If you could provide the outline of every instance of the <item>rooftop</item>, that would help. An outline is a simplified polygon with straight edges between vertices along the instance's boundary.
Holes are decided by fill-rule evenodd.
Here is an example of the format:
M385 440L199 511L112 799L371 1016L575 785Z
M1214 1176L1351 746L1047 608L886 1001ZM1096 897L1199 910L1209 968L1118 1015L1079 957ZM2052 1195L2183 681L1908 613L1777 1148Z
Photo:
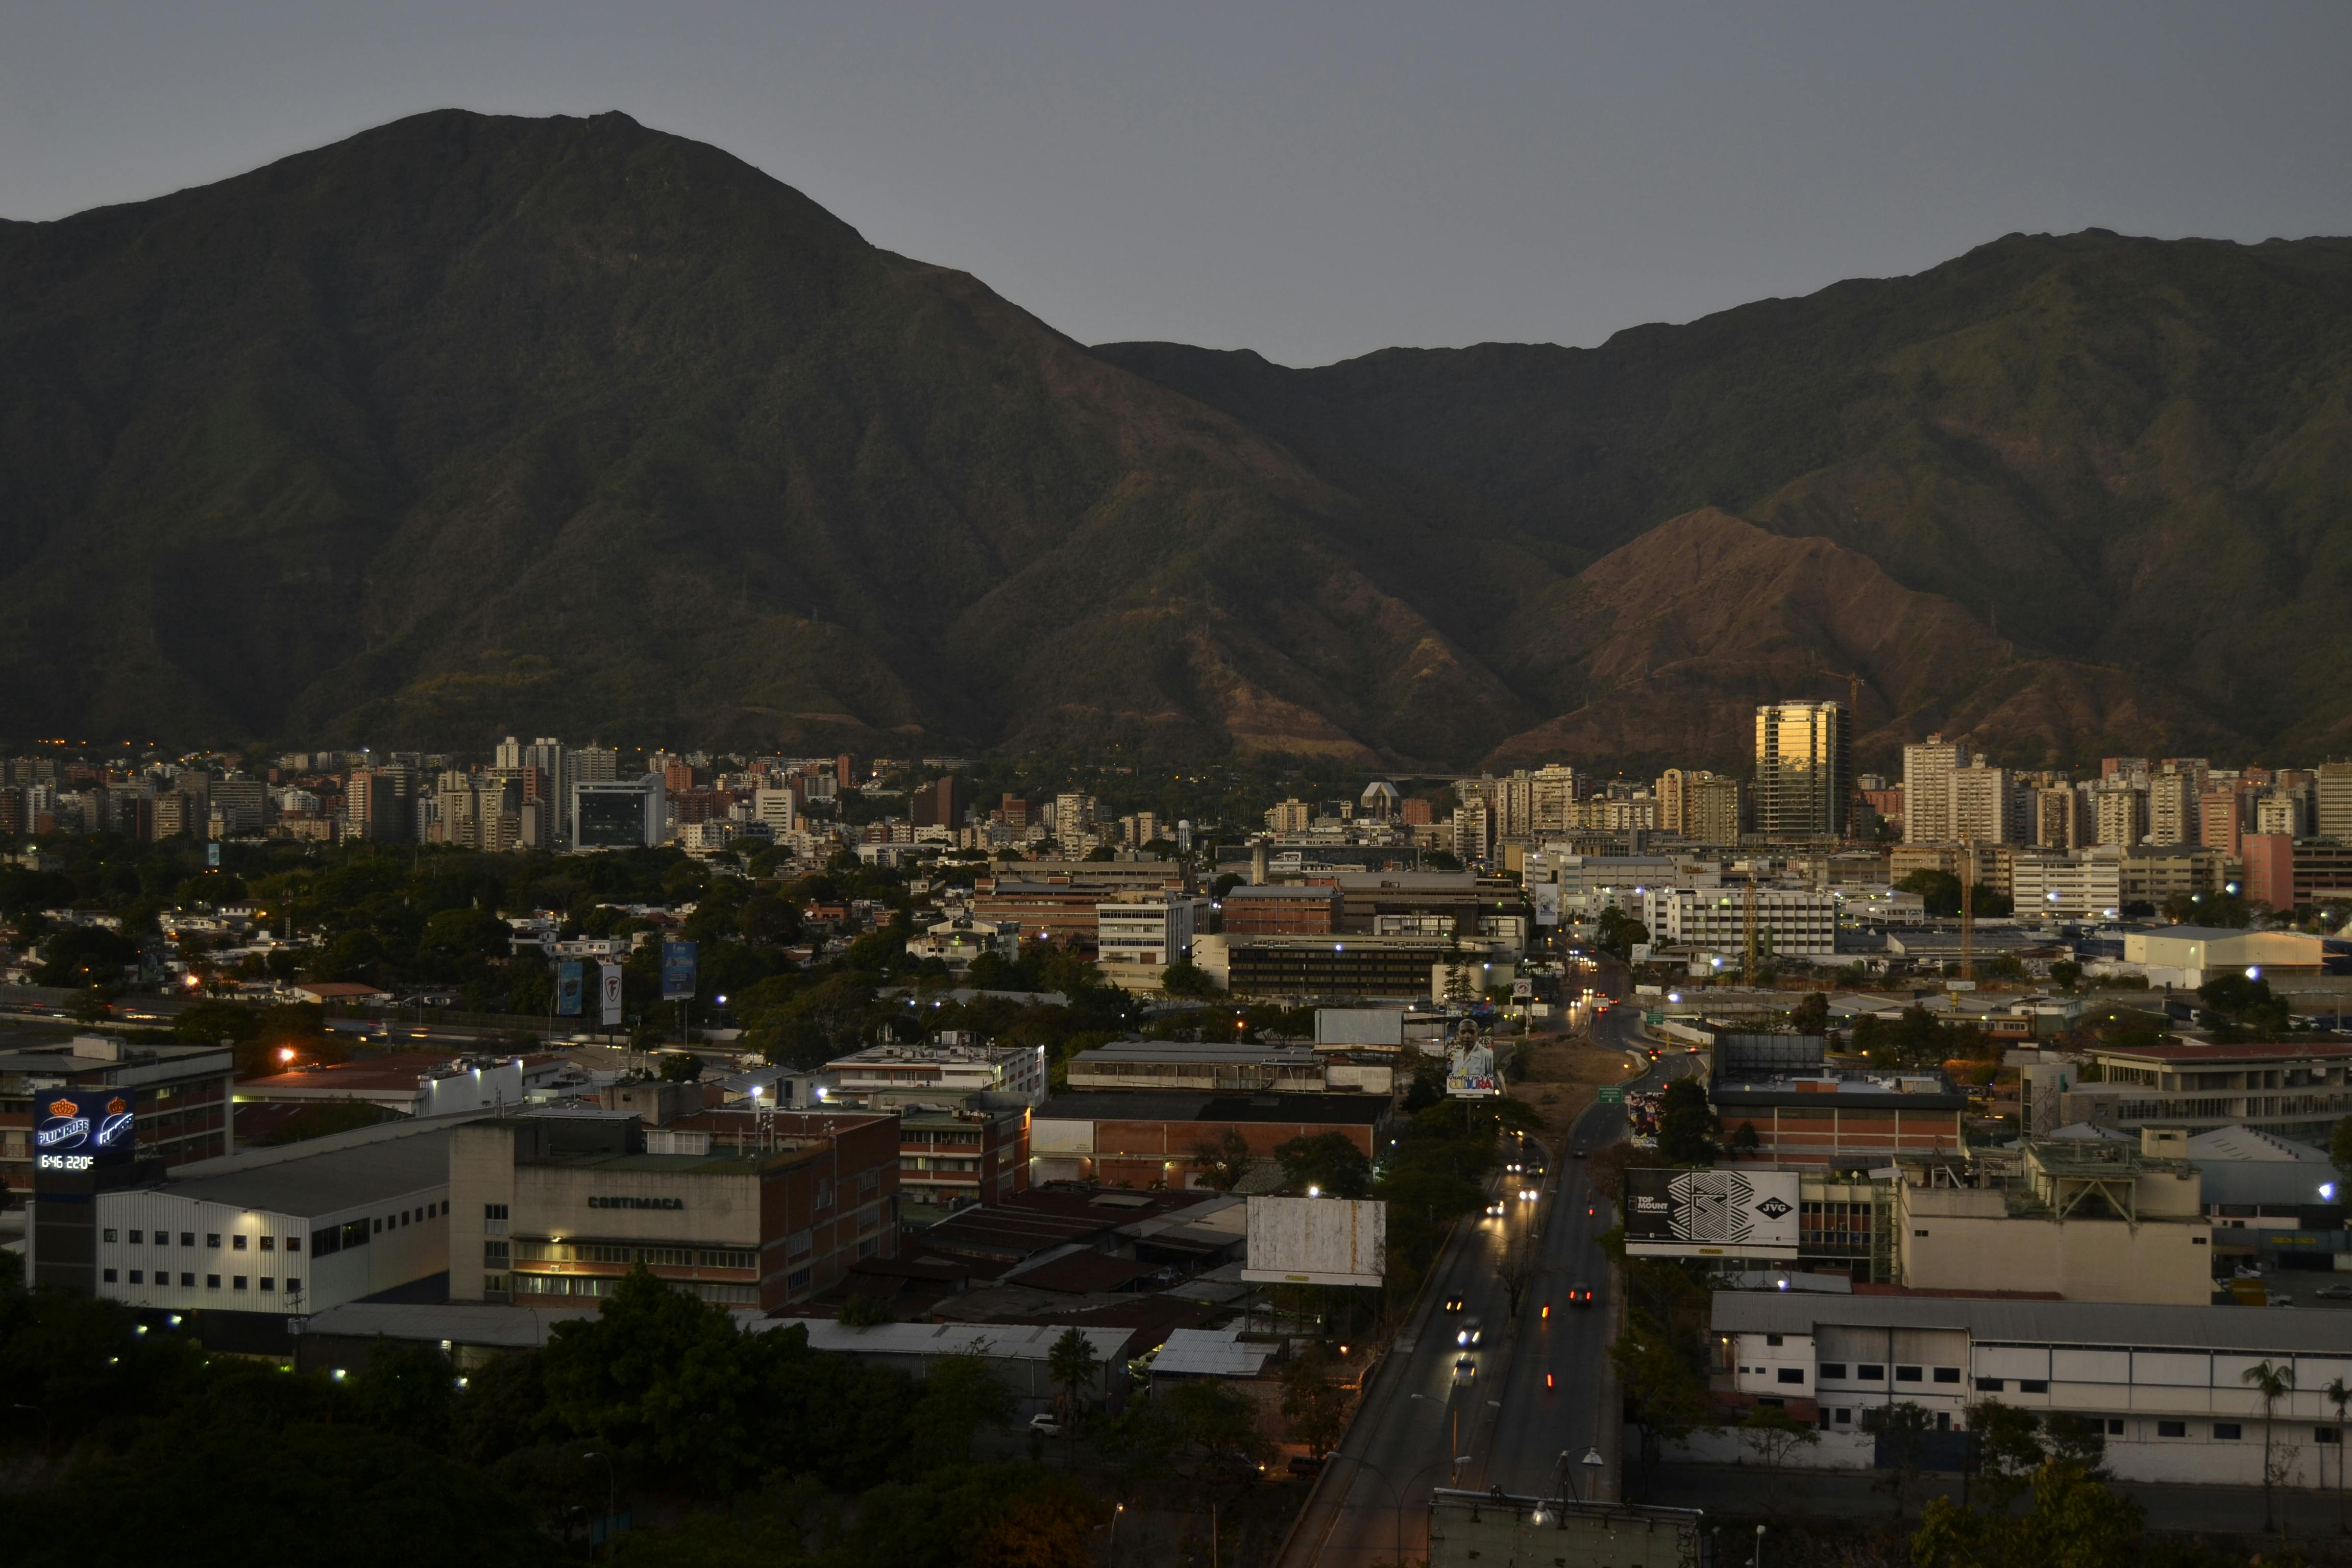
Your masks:
M1961 1330L1979 1341L2023 1344L2178 1349L2263 1356L2284 1353L2336 1356L2352 1355L2352 1319L2339 1313L2264 1310L2244 1307L1997 1300L1977 1298L1718 1291L1713 1296L1712 1324L1717 1331L1812 1333L1819 1323L1862 1328Z
M1072 1062L1106 1062L1129 1061L1255 1064L1270 1062L1311 1065L1318 1059L1311 1046L1237 1044L1222 1041L1192 1041L1121 1039L1076 1053Z
M397 1053L337 1064L308 1066L286 1072L241 1080L236 1088L239 1096L296 1090L305 1095L379 1093L412 1089L427 1081L488 1066L502 1066L521 1058L510 1057L488 1058L427 1053Z
M2105 1046L2095 1047L2094 1054L2103 1058L2164 1063L2181 1063L2291 1060L2352 1057L2352 1039L2321 1041L2214 1044L2210 1043L2123 1047Z
M1050 1357L1054 1344L1067 1330L1061 1325L1045 1325L908 1322L856 1327L821 1317L771 1320L774 1327L804 1326L811 1348L835 1352L928 1357L973 1353L989 1359L1044 1362ZM1125 1328L1080 1328L1076 1331L1087 1340L1099 1359L1108 1363L1122 1357L1130 1334Z
M1179 1329L1171 1331L1152 1365L1153 1376L1255 1377L1273 1354L1275 1346L1243 1342L1239 1329L1209 1330Z
M548 1343L550 1329L557 1322L597 1316L597 1305L549 1308L457 1303L436 1304L399 1304L351 1302L311 1315L302 1330L310 1336L330 1335L404 1340L446 1340L456 1344L516 1349L538 1348Z
M1078 1091L1053 1095L1034 1113L1036 1120L1167 1121L1224 1123L1264 1122L1377 1126L1390 1114L1390 1102L1382 1096L1310 1093L1204 1096L1194 1093Z
M445 1130L327 1149L301 1157L302 1144L269 1152L274 1158L251 1159L240 1154L182 1168L160 1188L165 1194L234 1207L298 1216L316 1216L383 1202L447 1184L449 1177L448 1132Z

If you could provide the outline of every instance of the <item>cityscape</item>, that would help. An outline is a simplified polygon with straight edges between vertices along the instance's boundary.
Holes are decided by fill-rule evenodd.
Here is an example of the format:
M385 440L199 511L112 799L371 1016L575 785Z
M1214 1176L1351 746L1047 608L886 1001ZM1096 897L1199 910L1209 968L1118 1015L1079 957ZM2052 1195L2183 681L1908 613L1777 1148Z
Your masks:
M0 1564L350 1568L2352 1568L2352 700L2339 627L2352 583L2352 180L2338 106L2352 12L2259 0L2231 8L1253 7L414 5L50 8L10 31L0 130Z

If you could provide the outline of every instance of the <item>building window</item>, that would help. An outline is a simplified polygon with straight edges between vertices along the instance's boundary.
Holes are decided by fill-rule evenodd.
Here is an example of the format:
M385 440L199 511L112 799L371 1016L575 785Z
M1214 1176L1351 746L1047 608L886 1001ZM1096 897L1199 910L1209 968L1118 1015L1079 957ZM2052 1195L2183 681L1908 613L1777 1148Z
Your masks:
M398 1220L401 1226L406 1226L410 1222L410 1211L402 1211Z
M806 1288L811 1282L813 1276L813 1269L806 1268L793 1271L788 1277L788 1289L798 1289Z
M381 1233L383 1227L383 1221L380 1218L371 1218L371 1234Z
M134 1285L139 1285L144 1282L143 1270L134 1268L128 1271L128 1283Z
M183 1232L180 1237L180 1245L185 1247L193 1247L195 1243L194 1233L188 1233Z
M1885 1377L1885 1367L1880 1364L1864 1363L1859 1368L1857 1380L1867 1382L1883 1382Z
M1899 1383L1917 1383L1923 1381L1923 1368L1916 1366L1902 1366L1898 1365L1895 1370L1895 1381Z
M1933 1370L1933 1381L1937 1384L1958 1384L1961 1380L1960 1369L1953 1367L1937 1367Z
M2186 1425L2185 1421L2170 1420L2161 1420L2157 1423L2158 1436L2162 1437L2186 1437Z
M117 1229L109 1227L102 1230L102 1240L107 1243L113 1243L117 1241L118 1236Z
M101 1270L102 1281L108 1283L116 1283L118 1277L116 1268L108 1268Z
M1842 1426L1850 1425L1852 1420L1852 1409L1848 1407L1839 1407L1834 1410L1833 1416L1836 1424Z
M128 1242L134 1245L143 1243L143 1231L134 1227L128 1232Z
M2005 1390L2005 1380L1998 1377L1980 1377L1975 1378L1975 1386L1978 1391L1989 1393L2000 1393Z
M2213 1425L2212 1434L2215 1440L2240 1440L2242 1436L2242 1423L2221 1423L2218 1422Z
M2019 1379L2019 1392L2025 1394L2047 1394L2049 1386L2047 1379Z
M1781 1384L1801 1384L1804 1381L1804 1373L1801 1368L1785 1367L1778 1370L1777 1381Z
M857 1244L857 1257L863 1258L874 1257L878 1250L879 1237L864 1239Z
M286 1240L286 1249L290 1252L299 1252L302 1248L302 1238L299 1236L289 1236Z
M510 1258L509 1244L507 1240L491 1239L484 1242L484 1261L486 1265L501 1268L506 1266Z
M2314 1430L2314 1440L2315 1444L2324 1445L2341 1444L2341 1430L2337 1428L2320 1427Z
M232 1279L232 1289L236 1290L244 1290L247 1289L249 1279L245 1276L234 1276Z
M258 1286L261 1290L266 1292L274 1291L275 1286L274 1277L259 1277Z
M1847 1374L1847 1367L1845 1363L1822 1363L1818 1370L1819 1377L1823 1380L1843 1381Z
M286 1291L290 1295L299 1293L301 1289L301 1281L299 1278L289 1277L285 1281Z
M247 1250L248 1246L248 1237L244 1235L240 1234L231 1237L231 1246L233 1250Z
M509 1205L501 1204L485 1204L484 1208L484 1216L486 1220L504 1220L509 1218Z
M1766 1334L1766 1342L1769 1347L1778 1347L1784 1344L1784 1336L1777 1333Z
M207 1233L206 1245L209 1249L219 1249L221 1246L221 1236L217 1233Z
M206 1279L206 1289L217 1290L221 1288L221 1276L215 1274L207 1274Z
M259 1250L269 1251L274 1250L275 1239L274 1236L265 1235L258 1238Z
M180 1286L184 1289L191 1289L194 1287L195 1278L193 1272L182 1272L179 1279Z

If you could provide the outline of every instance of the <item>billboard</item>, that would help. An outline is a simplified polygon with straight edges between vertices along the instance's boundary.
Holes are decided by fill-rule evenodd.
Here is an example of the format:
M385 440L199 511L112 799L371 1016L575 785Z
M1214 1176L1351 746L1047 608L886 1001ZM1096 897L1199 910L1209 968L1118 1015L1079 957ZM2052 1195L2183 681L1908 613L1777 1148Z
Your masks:
M1386 1206L1382 1201L1269 1196L1248 1198L1247 1254L1242 1278L1259 1282L1377 1287L1384 1283Z
M584 966L580 961L566 961L558 965L556 1012L562 1016L576 1016L582 1014Z
M1630 1169L1625 1172L1624 1233L1628 1255L1794 1259L1798 1255L1800 1236L1799 1173L1791 1171L1687 1171L1662 1169Z
M1535 921L1538 926L1556 927L1560 923L1560 885L1555 881L1537 881L1529 884L1528 889L1532 900Z
M135 1144L134 1093L125 1089L40 1090L35 1100L37 1116L34 1137L37 1173L86 1173L131 1163Z
M1492 1098L1501 1094L1501 1085L1496 1072L1492 1047L1482 1040L1475 1040L1469 1044L1459 1046L1450 1054L1445 1083L1446 1094L1459 1098Z
M684 1001L692 999L696 994L697 943L688 941L665 941L661 945L661 998L665 1001Z
M599 987L602 1025L608 1028L618 1026L622 1020L623 1000L623 965L617 962L603 961L599 964Z

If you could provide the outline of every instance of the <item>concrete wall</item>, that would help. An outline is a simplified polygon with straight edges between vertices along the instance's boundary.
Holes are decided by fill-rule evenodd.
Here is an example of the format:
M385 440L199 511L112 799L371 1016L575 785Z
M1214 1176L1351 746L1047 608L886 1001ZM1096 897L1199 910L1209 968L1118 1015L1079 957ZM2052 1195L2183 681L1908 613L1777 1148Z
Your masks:
M2007 1215L2001 1192L1992 1189L1944 1190L1906 1187L1897 1234L1902 1282L1915 1289L2055 1292L2067 1300L2203 1305L2210 1301L2212 1288L2210 1227L2204 1220L2014 1219Z

